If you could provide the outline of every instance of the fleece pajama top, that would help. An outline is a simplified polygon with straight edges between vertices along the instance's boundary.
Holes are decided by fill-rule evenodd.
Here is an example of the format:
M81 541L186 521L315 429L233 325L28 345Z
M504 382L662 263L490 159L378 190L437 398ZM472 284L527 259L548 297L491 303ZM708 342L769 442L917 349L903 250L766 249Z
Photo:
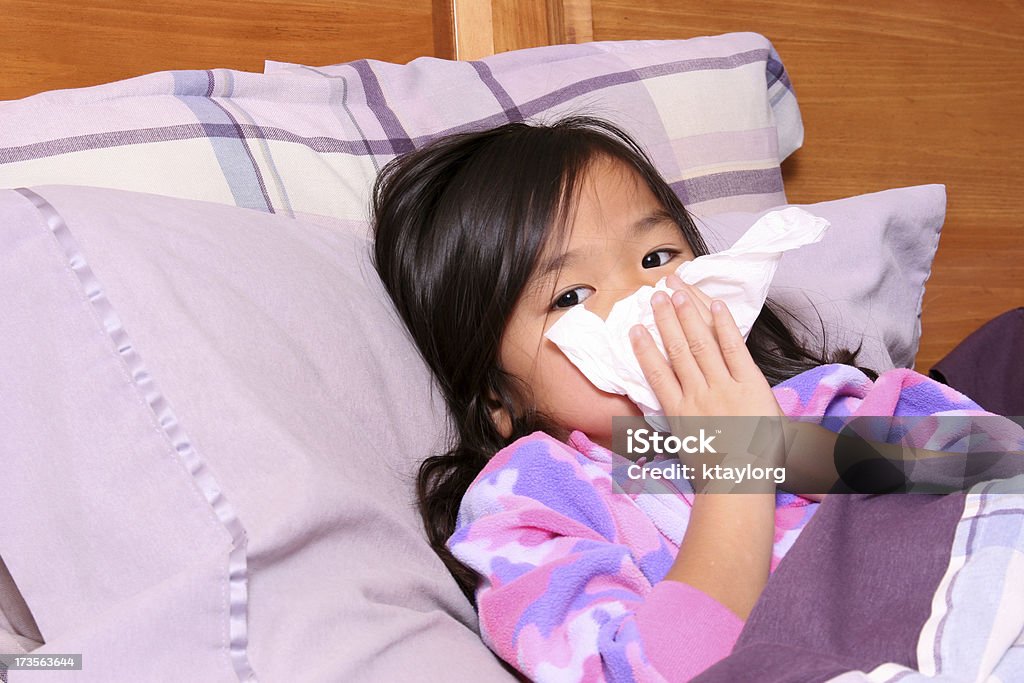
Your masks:
M642 493L625 493L612 480L612 468L630 462L574 431L566 444L540 431L519 439L496 454L473 482L461 504L456 531L447 543L455 556L482 576L476 592L482 640L498 655L534 681L687 681L730 653L744 622L720 603L686 583L663 579L674 562L688 522L694 494L684 481L678 488L661 479L662 493L652 493L650 480ZM856 368L835 363L810 370L775 386L772 390L787 416L822 416L821 424L837 430L845 417L864 415L924 415L947 409L980 411L980 407L962 394L909 369L889 370L873 382ZM777 492L772 572L819 505L796 495Z

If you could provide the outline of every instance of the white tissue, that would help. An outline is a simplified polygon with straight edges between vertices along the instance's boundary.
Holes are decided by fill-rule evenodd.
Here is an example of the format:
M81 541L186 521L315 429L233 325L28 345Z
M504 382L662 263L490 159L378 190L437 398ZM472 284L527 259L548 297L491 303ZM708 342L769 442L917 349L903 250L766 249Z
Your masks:
M656 290L672 294L663 277L653 286L644 286L628 297L615 303L606 320L585 308L585 304L576 305L564 314L545 334L595 386L604 391L628 396L641 410L650 424L661 431L669 431L661 405L648 383L631 347L627 331L638 322L648 328L663 356L665 352L649 300ZM695 286L711 298L723 301L727 306L745 340L762 308L782 253L821 240L830 223L797 207L767 213L751 226L731 248L684 263L675 273L686 283Z

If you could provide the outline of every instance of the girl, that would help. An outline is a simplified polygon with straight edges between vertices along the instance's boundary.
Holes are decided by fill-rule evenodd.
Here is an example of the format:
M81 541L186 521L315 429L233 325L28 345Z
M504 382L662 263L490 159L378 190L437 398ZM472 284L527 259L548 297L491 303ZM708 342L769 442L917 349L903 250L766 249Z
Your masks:
M375 267L437 381L455 424L452 449L427 459L420 468L416 490L429 541L478 611L483 639L497 654L532 680L687 680L728 654L769 574L817 505L801 497L769 491L742 496L708 493L651 500L611 493L611 417L642 415L628 399L596 390L543 333L565 309L582 303L604 317L616 301L676 270L683 262L709 252L684 207L635 142L615 126L591 118L573 117L551 125L508 124L492 130L455 135L392 161L381 173L374 190ZM675 278L673 299L658 294L652 301L669 359L662 356L643 327L630 332L633 348L667 415L783 415L772 387L801 373L839 368L863 384L878 378L871 369L849 367L859 350L817 351L800 344L783 321L784 312L769 300L745 342L725 307Z

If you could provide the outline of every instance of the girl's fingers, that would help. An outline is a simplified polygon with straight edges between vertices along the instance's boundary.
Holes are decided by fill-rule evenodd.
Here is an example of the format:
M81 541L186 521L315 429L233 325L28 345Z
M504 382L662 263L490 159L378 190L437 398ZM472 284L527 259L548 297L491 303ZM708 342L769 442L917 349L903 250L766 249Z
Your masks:
M709 326L713 324L713 318L710 310L711 298L709 297L696 287L682 281L676 274L672 273L666 279L666 285L674 291L680 289L688 294L692 294L705 305L698 306L701 316Z
M634 325L630 330L629 334L632 347L634 352L647 380L661 405L667 410L672 406L679 405L683 395L682 388L672 367L658 349L651 334L641 325Z
M669 298L664 292L656 292L650 299L656 323L658 327L669 363L680 382L684 395L707 387L707 382L692 354L687 336L685 334L676 310Z
M697 308L705 305L699 300L694 300L688 291L677 291L671 297L690 351L708 385L730 378L730 372L724 361L715 332L703 318Z
M683 283L682 288L684 288L687 293L692 293L701 301L708 306L709 310L712 299L697 287L687 283Z
M684 284L683 288L685 293L690 296L697 310L706 324L713 329L713 317L710 308L712 302L711 298L692 285Z
M743 381L756 378L762 373L751 356L740 331L726 305L722 302L715 300L711 308L714 319L714 324L721 354L732 377L738 381Z

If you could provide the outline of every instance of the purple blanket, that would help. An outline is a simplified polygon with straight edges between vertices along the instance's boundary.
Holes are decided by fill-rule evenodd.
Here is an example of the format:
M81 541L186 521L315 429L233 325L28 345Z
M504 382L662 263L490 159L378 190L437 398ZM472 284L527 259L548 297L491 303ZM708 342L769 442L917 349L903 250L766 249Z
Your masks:
M905 481L917 486L968 480L979 483L968 493L861 495L831 493L820 506L787 492L777 494L771 576L759 601L745 624L722 604L684 583L665 580L687 530L693 496L686 481L647 480L664 486L628 491L613 474L634 463L573 431L566 444L540 431L523 437L494 455L471 485L460 505L458 527L447 543L456 557L483 576L476 593L481 636L496 654L534 681L768 681L887 680L942 673L955 680L997 675L1004 681L1023 679L1020 641L1024 616L1024 476L1019 457L996 478L985 453L1021 450L1024 431L1011 420L984 412L973 400L916 372L901 369L885 372L874 383L854 367L835 364L818 367L772 389L786 415L879 442L899 442L914 448L919 460L900 461ZM961 454L941 457L931 451Z
M702 683L748 680L809 683L819 681L917 681L941 676L945 680L1024 681L1024 474L1017 457L1010 460L1018 476L981 482L965 492L947 494L829 495L777 568L745 625L731 655L696 678ZM965 396L909 370L885 373L863 400L847 400L827 366L776 386L776 394L789 415L824 415L821 423L836 431L857 415L936 416L905 435L897 432L915 420L892 420L893 431L875 437L931 450L971 453L1022 450L1024 431L1013 421L987 414ZM857 394L856 377L851 373L851 395Z

